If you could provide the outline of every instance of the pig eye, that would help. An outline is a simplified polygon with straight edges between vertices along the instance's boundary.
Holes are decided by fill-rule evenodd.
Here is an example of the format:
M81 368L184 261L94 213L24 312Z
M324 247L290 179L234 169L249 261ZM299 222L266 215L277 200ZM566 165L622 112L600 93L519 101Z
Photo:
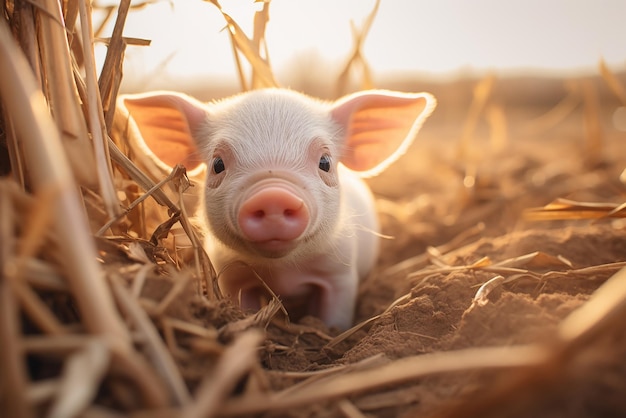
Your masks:
M213 171L215 174L219 174L225 170L225 165L221 157L218 156L213 159L212 168L213 166Z
M320 169L326 172L329 172L331 168L331 159L329 155L325 154L321 156L319 163L319 169Z

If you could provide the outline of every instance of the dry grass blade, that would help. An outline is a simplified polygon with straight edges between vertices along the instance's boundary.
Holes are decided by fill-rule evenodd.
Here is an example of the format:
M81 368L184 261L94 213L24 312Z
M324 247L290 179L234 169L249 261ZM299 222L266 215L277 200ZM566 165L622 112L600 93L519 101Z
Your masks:
M144 310L142 310L136 300L132 298L131 294L123 285L118 277L112 277L111 279L113 290L119 303L137 329L145 339L146 345L146 353L157 371L159 372L170 392L170 397L180 406L187 405L190 401L190 396L177 367L170 354L167 350L158 332Z
M28 400L33 404L41 404L47 402L51 399L56 395L58 386L59 384L58 379L47 379L49 380L41 381L37 382L30 385L28 389Z
M339 400L338 407L339 409L346 418L366 418L366 415L361 412L353 403L346 399Z
M154 369L146 362L144 357L137 352L127 348L118 344L111 344L111 349L113 356L113 368L119 373L123 374L128 380L133 382L135 387L141 394L141 400L146 407L150 408L163 408L169 405L171 401L167 389L159 378Z
M569 94L565 97L551 109L542 115L535 119L530 121L526 127L525 125L525 133L529 135L534 135L547 130L559 124L574 111L581 101L580 93L578 88L571 88Z
M98 182L92 144L89 140L87 126L78 103L77 97L78 93L73 75L69 48L65 28L63 24L63 17L59 2L55 0L45 0L39 5L42 9L38 11L41 35L40 39L40 50L43 55L42 63L44 80L55 80L47 85L47 98L55 115L56 131L60 133L62 141L70 166L80 184L93 188L97 188Z
M298 372L278 371L269 371L270 374L288 377L295 379L306 379L301 382L281 391L281 396L287 396L291 391L298 390L302 387L310 384L321 378L335 374L367 369L373 367L385 364L389 361L383 354L377 354L355 363L337 365L330 368L311 371Z
M620 218L626 217L626 203L621 204L586 202L581 202L560 198L543 207L527 209L524 213L524 219L531 221L560 220L587 219Z
M180 224L181 224L185 233L192 243L196 276L199 286L199 294L206 296L212 296L217 299L221 299L223 296L219 287L217 279L217 273L202 244L199 235L196 230L192 227L189 214L188 214L184 205L182 205L181 210ZM179 195L179 201L183 202L183 191L188 187L187 176L178 177L177 188Z
M180 320L165 317L162 321L164 328L168 328L186 333L194 336L201 339L213 340L217 339L218 335L217 331L213 328L209 328L191 323Z
M591 299L580 308L568 316L560 325L558 334L561 340L571 345L566 349L571 350L573 346L586 344L608 329L623 329L622 321L626 312L626 268L622 268L593 293Z
M170 307L171 304L177 301L181 294L185 289L190 279L188 274L184 272L178 274L173 286L167 294L158 304L154 312L154 316L160 316L164 315L166 310ZM170 273L174 274L177 272L173 271Z
M114 224L120 220L123 216L127 214L146 199L159 191L163 185L178 177L184 176L185 172L184 167L180 165L177 165L168 176L161 180L159 183L155 184L142 195L131 203L123 212L111 219L96 232L95 236L101 236ZM178 210L172 202L170 209L176 208L175 214Z
M274 78L273 74L268 62L263 58L262 58L252 42L245 35L237 23L227 14L223 12L223 15L227 22L232 41L238 49L250 63L253 69L255 76L255 83L254 87L258 88L279 87L278 83Z
M56 268L37 259L32 258L26 261L22 266L24 270L24 276L27 283L34 289L52 291L68 292L68 287L62 276Z
M626 106L626 89L620 80L616 76L608 67L604 59L600 59L599 66L600 73L602 77L611 90L615 95L621 102L622 106Z
M112 180L112 170L108 148L108 135L105 127L100 90L97 85L95 59L93 51L93 39L91 17L92 10L85 1L78 1L80 16L84 50L83 48L85 74L87 93L86 99L88 120L94 148L100 195L104 203L107 212L111 218L119 212L119 203Z
M34 256L44 243L52 221L51 213L48 209L57 197L58 190L50 188L49 189L41 190L30 204L29 211L25 220L26 229L19 243L19 247L18 252L20 261L19 264Z
M495 288L499 286L505 281L504 277L500 275L496 275L496 276L486 282L482 285L480 287L476 293L469 308L465 312L464 314L469 312L478 306L479 307L486 305L488 302L488 296Z
M28 208L17 209L14 213L15 217L7 212L5 222L25 224L24 232L17 243L17 248L13 248L14 236L5 236L1 240L6 247L7 254L1 258L0 266L3 266L4 278L11 286L12 291L17 298L25 314L44 332L50 334L64 334L68 331L63 327L51 310L24 281L25 269L26 264L37 252L46 240L51 220L49 207L57 197L56 190L44 190L35 198L28 198ZM7 204L17 199L22 192L12 189L16 186L9 182L3 182L2 188ZM17 251L17 254L8 255L10 251ZM18 217L16 212L26 215Z
M17 297L25 313L42 331L51 335L59 335L68 333L67 329L61 324L51 310L37 295L31 288L24 284L20 277L16 276L12 277L10 273L6 275L6 279L12 281L12 290Z
M490 128L490 140L491 148L494 153L499 153L505 150L509 142L507 133L508 129L506 114L502 106L500 105L489 105L486 110L486 118Z
M195 403L186 409L183 414L183 418L207 418L223 412L222 405L227 396L234 388L240 379L253 368L257 360L257 349L264 336L257 330L251 330L242 334L225 350L213 372L205 377L195 393Z
M79 350L83 349L86 345L93 337L85 335L73 334L68 335L52 336L40 336L38 335L25 337L22 342L23 351L29 354L38 354L67 355Z
M361 397L355 401L355 406L364 411L374 411L389 407L395 407L399 405L409 405L418 402L423 397L417 392L416 392L414 387L409 387L387 391L380 393L375 393Z
M271 67L267 43L265 41L265 33L267 24L269 21L269 13L270 1L263 1L263 5L260 11L255 12L254 19L254 29L252 43L254 44L256 51L260 54L262 50L269 69ZM252 76L252 88L254 89L266 87L257 75L257 71L253 71ZM277 86L268 86L272 88Z
M219 337L225 340L229 340L245 331L252 329L264 329L274 317L275 317L279 310L285 311L283 305L277 297L274 298L270 299L267 305L266 305L253 315L245 317L246 318L236 321L230 322L219 330Z
M626 211L626 202L620 204L607 214L607 217L612 217L616 215Z
M525 273L540 280L546 280L561 277L586 277L593 279L595 274L604 273L621 269L626 267L626 261L619 262L616 262L591 266L577 269L562 271L549 271L540 275L536 274L531 274L529 272ZM510 282L510 279L506 280Z
M28 376L25 364L23 350L21 346L20 315L16 299L8 280L0 279L0 339L2 343L0 347L0 387L2 391L0 398L5 406L3 413L20 418L24 418L33 416L32 408L25 398ZM0 266L5 274L9 267L9 260L14 256L13 251L15 250L14 225L15 216L12 205L10 190L15 186L3 180L0 184L0 229Z
M63 8L65 20L65 29L67 34L72 60L72 64L74 68L74 76L80 94L81 86L84 82L80 68L84 68L85 62L85 55L84 57L85 46L78 32L81 28L77 29L76 24L78 20L79 10L79 5L77 0L69 2ZM93 54L93 50L88 52L88 56Z
M348 89L349 80L353 69L358 66L360 66L362 73L361 89L370 89L374 87L371 71L367 62L362 52L364 42L377 14L381 0L376 0L373 8L366 18L360 30L352 22L352 30L354 42L354 48L346 64L338 77L336 85L336 95L339 96L345 93Z
M481 234L485 228L485 223L480 223L466 230L447 243L436 247L434 247L440 254L445 254L458 249L480 238ZM411 268L422 267L426 266L429 259L429 253L426 253L407 259L384 270L383 275L392 275Z
M407 277L414 279L422 279L422 285L429 278L439 274L445 274L457 271L470 270L476 270L507 276L503 283L508 283L524 277L529 277L539 281L543 281L559 277L593 277L593 273L612 271L624 267L626 262L617 262L575 269L571 269L571 263L563 257L544 254L540 252L536 252L523 256L517 257L498 263L490 263L488 258L483 258L477 262L470 265L443 267L444 268L426 268L421 271L414 272ZM525 268L513 267L515 263L526 264L544 269L549 266L554 266L567 267L568 270L561 271L551 270L544 273L538 273ZM529 263L529 257L533 257Z
M536 251L531 253L507 259L493 264L493 266L500 267L519 267L523 266L530 267L539 267L541 268L558 266L559 267L572 267L572 262L561 256L554 256L540 251Z
M21 155L21 148L19 139L10 118L4 112L0 115L4 117L5 125L6 144L10 162L10 165L13 171L14 178L24 190L26 187L26 170Z
M94 28L94 37L99 38L104 31L108 24L112 19L117 8L113 5L105 6L98 4L98 2L93 2L91 7L105 14L101 19L99 24Z
M115 309L108 289L104 284L102 272L97 264L95 246L89 232L82 206L75 187L57 129L49 113L44 97L37 87L27 62L15 44L8 29L3 22L0 26L0 94L5 106L17 107L22 111L11 120L23 141L24 156L31 170L30 175L35 190L57 189L60 193L51 208L54 220L54 231L62 242L66 244L63 248L63 265L86 325L91 332L104 334L121 341L129 342L128 335Z
M362 328L379 319L383 315L387 313L397 306L404 304L410 301L412 297L412 293L408 293L398 298L393 302L381 313L365 320L335 337L325 345L325 349L331 349L351 336L356 332Z
M469 153L474 134L480 117L483 113L496 81L496 76L492 74L485 77L474 87L473 94L473 98L464 123L462 134L458 147L457 156L464 160L470 157Z
M121 151L113 141L109 139L109 148L112 160L116 163L146 192L150 191L151 195L159 205L168 207L171 213L179 212L180 210L159 187L156 187L155 183L144 173L125 155Z
M35 78L41 86L42 79L41 70L41 62L36 39L32 34L36 33L35 19L33 10L34 6L28 2L15 2L15 12L19 20L19 24L23 29L18 33L20 45L33 70Z
M430 276L434 274L448 273L456 271L471 270L485 270L493 267L493 263L489 257L483 257L473 262L474 263L458 266L452 266L441 264L425 268L421 270L408 274L406 278L417 279Z
M102 98L102 104L105 114L105 123L108 132L111 132L112 126L114 119L118 92L121 84L123 71L122 65L126 48L130 42L127 38L123 38L122 33L131 4L131 0L123 0L120 3L115 24L112 35L108 41L107 52L98 83ZM150 41L143 41L143 45L149 45Z
M584 106L584 116L583 121L586 134L585 139L585 143L584 158L587 165L594 166L598 164L602 159L602 155L604 139L604 131L601 120L601 113L600 100L598 95L597 89L592 80L584 80L582 83L582 94Z
M268 61L261 56L260 52L254 42L247 37L241 28L232 17L223 10L218 0L205 0L215 5L221 13L226 21L231 40L233 47L245 57L251 65L254 72L255 88L268 87L278 87L279 85L274 76ZM243 81L245 79L240 68L240 77Z
M1 279L0 284L0 336L3 342L0 346L0 366L3 370L0 374L0 385L3 390L2 399L6 409L2 413L18 418L34 417L32 407L25 399L28 376L20 344L21 337L19 327L19 314L17 304L7 281Z
M544 348L536 346L513 346L505 347L473 348L448 352L426 354L398 359L381 366L318 380L314 384L303 386L302 390L291 393L287 398L280 394L249 396L242 399L229 400L221 411L224 416L233 416L257 413L268 411L279 411L300 406L339 398L361 392L417 379L429 375L470 370L505 369L524 367L540 364L547 358L547 352Z
M57 400L52 405L47 417L54 418L61 418L75 416L85 409L91 402L96 394L104 375L108 368L110 358L108 348L104 342L93 338L84 346L82 350L72 355L66 360L58 392Z

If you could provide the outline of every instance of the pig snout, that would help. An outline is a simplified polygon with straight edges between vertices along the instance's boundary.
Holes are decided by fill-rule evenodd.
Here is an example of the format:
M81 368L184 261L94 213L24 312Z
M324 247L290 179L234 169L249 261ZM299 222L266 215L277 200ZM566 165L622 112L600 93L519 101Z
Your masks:
M269 185L257 189L248 194L240 205L237 220L241 231L245 238L258 250L268 256L279 257L294 248L297 244L297 240L305 231L309 223L310 215L305 201L295 193L287 188L280 185Z

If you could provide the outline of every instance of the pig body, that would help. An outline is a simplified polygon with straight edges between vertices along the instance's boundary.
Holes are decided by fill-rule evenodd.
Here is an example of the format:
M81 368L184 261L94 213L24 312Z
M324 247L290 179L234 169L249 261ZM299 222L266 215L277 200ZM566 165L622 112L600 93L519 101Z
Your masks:
M331 222L323 227L325 232L313 230L298 243L298 249L282 257L273 255L265 249L259 252L243 250L244 245L226 245L212 234L207 239L207 248L210 256L220 274L219 283L224 293L236 297L243 308L258 310L263 294L267 295L266 286L282 299L291 315L311 314L319 317L329 325L345 328L351 324L359 280L367 275L372 268L378 256L378 226L373 199L369 190L362 180L346 169L339 168L340 204L338 208L328 207Z
M203 190L203 209L208 231L206 247L219 275L219 284L224 294L239 302L244 309L259 309L262 299L270 293L278 294L292 316L311 314L319 317L332 327L347 328L351 325L359 280L370 272L378 255L378 225L372 194L360 176L376 174L403 153L434 106L434 99L426 93L411 94L377 91L359 93L328 104L295 92L281 89L271 89L245 93L223 101L207 105L180 94L163 92L124 97L123 102L154 157L167 167L183 162L190 170L206 163L206 175Z

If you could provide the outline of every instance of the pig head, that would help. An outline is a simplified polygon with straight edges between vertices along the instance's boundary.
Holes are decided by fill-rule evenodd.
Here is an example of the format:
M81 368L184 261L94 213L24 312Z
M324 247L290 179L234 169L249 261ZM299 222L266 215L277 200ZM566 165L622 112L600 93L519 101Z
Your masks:
M248 92L215 103L205 104L182 94L166 92L121 96L121 103L137 126L144 147L151 157L167 168L182 162L190 171L206 165L202 207L207 229L206 249L217 270L222 291L246 309L259 309L264 298L273 293L282 300L291 316L316 315L330 326L348 328L352 321L359 280L368 274L376 261L378 250L378 224L372 195L361 178L379 173L406 151L425 119L435 107L435 99L427 93L410 94L378 90L353 94L333 102L323 102L289 90L269 89Z

